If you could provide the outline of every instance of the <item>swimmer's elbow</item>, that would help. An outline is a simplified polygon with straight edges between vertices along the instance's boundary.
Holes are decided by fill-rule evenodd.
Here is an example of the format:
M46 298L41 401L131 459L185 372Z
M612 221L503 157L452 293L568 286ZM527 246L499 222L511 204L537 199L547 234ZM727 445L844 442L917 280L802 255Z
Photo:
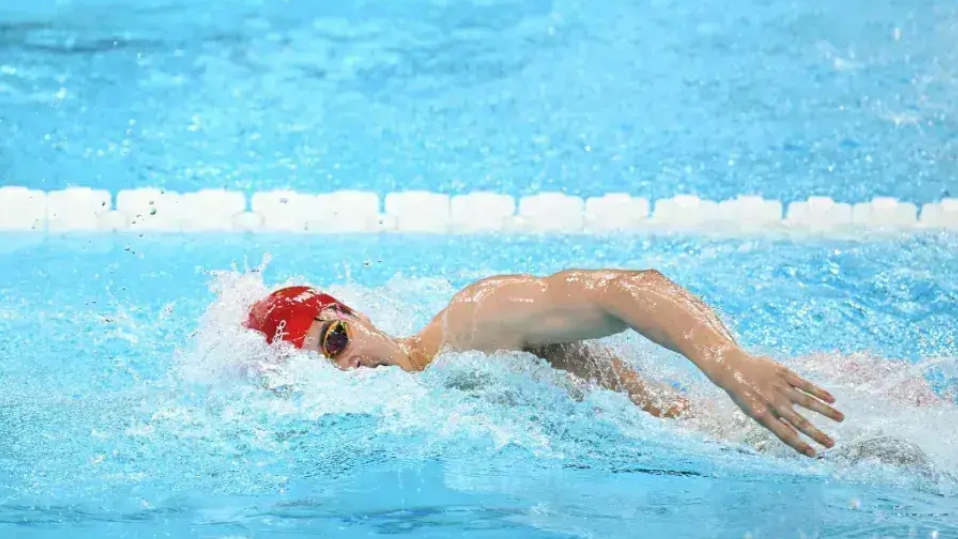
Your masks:
M654 269L646 269L642 270L630 271L620 276L618 280L630 282L640 282L648 284L664 284L672 282L667 276L658 270Z
M636 295L644 295L650 293L660 293L667 290L671 290L674 286L674 282L661 272L655 269L647 269L624 272L609 282L606 288L606 298L620 299L624 298L636 299Z

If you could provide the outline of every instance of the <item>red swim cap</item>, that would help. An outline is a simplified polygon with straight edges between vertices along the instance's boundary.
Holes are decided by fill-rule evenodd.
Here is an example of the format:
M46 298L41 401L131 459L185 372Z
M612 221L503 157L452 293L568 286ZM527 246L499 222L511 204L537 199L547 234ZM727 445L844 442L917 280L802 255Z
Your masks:
M321 311L331 306L336 306L350 312L349 308L331 296L306 286L294 286L277 290L253 305L245 326L263 333L270 344L277 338L290 342L298 348L302 347L306 335L314 320Z

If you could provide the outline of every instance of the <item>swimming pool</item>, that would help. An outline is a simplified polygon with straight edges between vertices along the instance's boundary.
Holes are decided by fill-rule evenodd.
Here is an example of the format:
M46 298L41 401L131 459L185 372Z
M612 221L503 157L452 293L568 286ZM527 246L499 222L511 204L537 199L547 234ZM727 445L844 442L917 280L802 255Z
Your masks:
M762 221L759 233L735 226L711 236L709 222L685 230L681 203L655 226L616 233L583 233L575 218L545 235L530 234L530 223L472 234L381 232L363 225L345 234L152 231L81 218L92 198L82 198L62 230L0 231L0 537L358 537L397 534L413 537L958 537L958 363L958 236L944 228L921 228L913 213L901 231L876 236L834 226L822 234L765 234L805 220ZM487 188L514 199L553 190L573 197L526 215L542 219L575 201L619 191L658 202L685 193L716 201L754 193L785 205L817 194L852 204L890 195L919 207L955 195L955 6L932 1L847 4L608 2L602 10L578 2L208 2L199 7L174 0L126 6L90 1L18 3L0 8L0 172L3 182L51 193L73 184L107 190L118 214L120 191L143 186L182 192L214 187L254 194L282 187L315 194L353 188L381 197L415 188L458 196ZM290 280L325 286L393 333L411 332L467 282L497 272L548 272L570 266L655 267L717 307L740 341L793 367L834 392L848 418L841 426L821 422L839 443L820 460L798 459L737 413L726 398L675 356L628 336L608 340L648 376L681 386L705 407L695 420L661 421L640 413L622 395L579 386L524 354L449 354L415 377L387 369L344 372L301 358L268 378L279 394L258 389L235 370L252 353L235 329L238 303L249 294Z

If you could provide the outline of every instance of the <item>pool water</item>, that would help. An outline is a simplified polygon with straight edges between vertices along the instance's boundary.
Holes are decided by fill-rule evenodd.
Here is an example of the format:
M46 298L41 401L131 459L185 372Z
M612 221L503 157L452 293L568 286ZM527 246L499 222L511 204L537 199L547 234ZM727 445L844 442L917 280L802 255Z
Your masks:
M0 233L0 538L37 538L492 537L813 538L958 537L958 237L952 233L838 240L752 236L722 239L674 234L536 236ZM285 188L311 193L357 188L379 194L418 189L455 195L484 189L517 197L553 190L584 198L617 191L654 200L689 193L713 201L754 194L786 203L818 195L853 203L888 195L919 205L958 195L958 4L937 0L768 1L372 0L349 2L278 0L7 0L0 4L0 183L50 191L78 185L111 191L148 186L183 192L213 187L252 192ZM341 372L307 355L293 356L285 367L238 323L252 298L282 283L307 282L326 288L396 335L414 331L470 281L499 272L547 273L569 267L656 268L714 305L744 346L779 360L835 393L846 422L817 421L839 444L816 460L800 458L751 422L684 360L629 334L605 342L650 379L687 393L696 410L689 418L661 421L640 412L623 395L580 384L526 354L446 354L415 376L387 368Z
M955 537L958 476L955 423L958 417L956 238L944 234L866 242L701 239L681 236L616 237L256 236L63 236L5 235L0 260L0 440L0 534L4 537L358 537L399 534L415 537L799 537ZM696 418L662 421L641 413L621 394L578 385L524 354L447 354L419 375L386 368L343 372L307 356L293 357L287 370L265 373L273 392L258 388L237 365L267 365L262 345L236 326L245 304L267 286L304 281L330 289L396 335L414 331L463 284L490 273L524 271L543 273L567 267L656 267L715 305L743 345L781 360L834 392L848 419L841 425L818 421L839 443L816 461L794 455L750 422L681 358L627 334L607 342L650 378L683 388L700 408Z
M583 197L618 191L658 199L686 193L717 200L752 193L787 202L817 194L850 203L890 195L919 204L958 194L958 120L954 98L958 83L958 4L949 0L811 0L603 1L602 9L582 0L208 0L200 3L183 0L5 0L0 13L0 180L47 190L78 184L99 188L161 187L184 192L215 186L248 191L290 187L311 192L351 188L382 193L414 188L453 193L484 189L520 196L555 190Z

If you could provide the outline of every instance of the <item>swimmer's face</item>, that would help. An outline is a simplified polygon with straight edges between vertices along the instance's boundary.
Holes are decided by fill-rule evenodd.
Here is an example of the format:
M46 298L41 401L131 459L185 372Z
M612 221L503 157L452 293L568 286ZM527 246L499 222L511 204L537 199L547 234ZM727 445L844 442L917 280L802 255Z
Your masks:
M334 358L328 359L343 370L364 367L375 368L373 367L395 365L406 369L406 356L395 340L374 326L366 316L357 312L347 312L332 306L321 312L311 326L304 341L303 349L318 353L325 356L326 352L325 347L336 352L340 343L345 342L345 346ZM343 339L341 335L331 335L324 348L323 339L337 321L343 321L348 339ZM337 329L342 333L342 327Z

